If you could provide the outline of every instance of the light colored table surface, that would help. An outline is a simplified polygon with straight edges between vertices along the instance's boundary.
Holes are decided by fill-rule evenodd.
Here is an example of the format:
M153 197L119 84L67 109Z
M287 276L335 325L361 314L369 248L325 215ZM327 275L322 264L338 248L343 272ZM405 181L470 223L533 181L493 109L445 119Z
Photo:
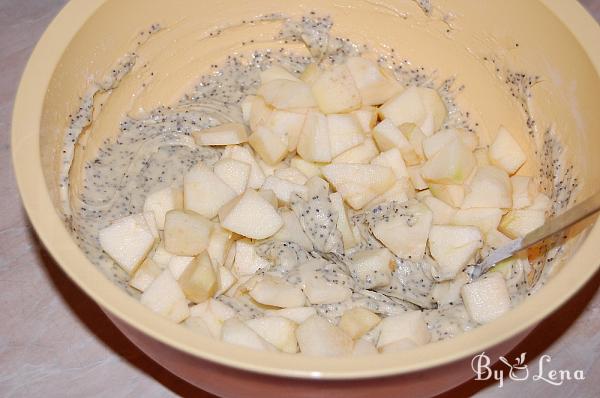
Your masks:
M149 397L179 396L211 397L162 369L130 343L111 323L95 304L82 293L62 272L39 243L21 207L10 161L10 121L13 99L21 72L36 41L66 0L0 0L0 288L0 397L121 397L140 396ZM552 355L552 361L546 369L583 369L587 380L566 382L562 387L556 387L541 381L509 382L500 390L495 383L471 381L448 393L444 397L476 395L480 397L530 396L535 397L600 397L600 313L599 273L569 304L537 328L508 358L513 358L526 351L530 368L537 369L538 358L544 354ZM583 0L584 4L600 19L600 0Z

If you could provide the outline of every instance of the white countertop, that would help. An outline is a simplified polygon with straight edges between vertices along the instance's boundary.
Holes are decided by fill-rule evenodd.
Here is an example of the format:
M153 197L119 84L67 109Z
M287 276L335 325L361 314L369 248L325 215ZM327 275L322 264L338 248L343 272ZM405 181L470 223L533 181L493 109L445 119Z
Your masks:
M0 309L0 397L85 397L108 396L112 398L135 396L153 397L178 396L212 397L163 370L128 341L112 324L92 300L86 297L63 273L38 241L21 207L10 161L10 120L13 100L19 77L35 42L66 0L0 0L0 127ZM534 330L528 338L506 358L514 358L526 351L531 379L518 382L507 380L501 389L495 382L470 381L442 397L464 396L491 397L600 397L600 294L600 274L597 274L568 304ZM538 360L544 354L551 355L552 361L544 366L544 373L551 369L583 370L586 380L565 382L562 386L555 386L543 381L532 381L531 376L538 372ZM583 0L595 17L600 19L600 0Z

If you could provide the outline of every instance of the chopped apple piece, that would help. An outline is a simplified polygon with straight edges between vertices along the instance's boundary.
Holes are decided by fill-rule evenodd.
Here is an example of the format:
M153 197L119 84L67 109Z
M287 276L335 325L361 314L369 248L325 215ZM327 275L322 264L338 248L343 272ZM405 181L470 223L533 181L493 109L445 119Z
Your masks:
M251 131L255 129L259 126L265 124L270 117L272 110L265 102L263 98L261 97L251 95L244 98L241 104L243 117L244 121L250 125Z
M316 314L316 309L313 307L294 307L292 308L285 308L274 310L267 310L266 313L267 316L276 316L286 318L290 320L299 324L303 322L312 316Z
M233 159L222 159L214 164L214 173L234 191L238 195L244 192L246 189L249 178L251 168L249 164Z
M332 160L333 163L347 163L364 164L368 164L378 155L379 151L372 138L366 138L362 144L355 147L341 154Z
M532 177L526 176L519 176L515 175L510 178L512 187L512 207L515 209L521 209L532 205L534 199L537 193L537 188Z
M298 170L305 175L307 179L316 176L320 176L321 172L319 166L314 163L305 160L298 156L294 156L290 162L290 166Z
M388 119L396 126L406 123L414 123L419 126L421 125L426 117L427 113L419 92L419 88L415 87L410 87L385 102L379 109L379 112L383 119Z
M292 151L296 150L297 143L306 117L306 114L302 112L294 112L275 109L271 114L265 125L269 129L279 136L286 145L288 151Z
M353 356L362 356L378 354L378 351L374 344L366 339L361 338L357 340L356 339L352 353Z
M331 157L335 157L344 152L362 143L365 139L362 128L354 115L350 114L330 114L325 117L327 117L327 121L330 145Z
M273 191L276 196L278 200L284 203L289 203L291 198L293 194L297 194L302 197L306 197L308 190L306 186L293 183L282 179L275 176L268 176L263 185L262 189L267 190Z
M283 227L272 237L275 239L280 241L296 243L308 251L313 251L313 244L304 231L296 214L291 210L282 208L279 211L281 217L283 221Z
M312 84L317 78L320 74L321 73L320 69L318 65L314 63L310 63L312 64L308 64L300 76L300 80L301 80L307 83Z
M201 163L197 163L184 177L184 205L185 209L191 210L209 219L213 218L224 204L235 198L236 194L234 190L222 180L212 171Z
M420 97L426 111L426 116L420 126L425 135L430 135L441 128L447 116L447 109L437 90L429 88L419 87L419 93Z
M219 146L239 144L247 142L248 136L245 125L238 123L226 123L210 128L193 132L192 134L197 145L204 146Z
M516 209L509 212L503 217L498 228L500 231L512 239L525 236L530 232L542 226L545 222L545 212L542 210L520 209Z
M469 276L464 272L460 272L454 279L434 284L431 293L433 300L436 301L439 307L460 303L462 286L469 282Z
M441 200L449 205L453 207L460 207L464 201L465 193L465 189L463 185L456 185L434 184L429 184L430 191L433 196Z
M293 354L299 350L295 332L297 324L286 318L273 316L263 317L246 320L246 325L268 342L283 352Z
M361 107L361 97L350 71L346 65L335 65L330 69L322 72L312 84L312 92L320 110L324 113L342 113L351 111Z
M160 242L156 247L150 257L155 262L163 269L167 266L169 262L174 255L166 250L164 246L164 242Z
M308 111L297 145L297 153L305 160L311 162L330 162L332 157L328 129L327 117L321 113L313 111Z
M496 136L494 141L489 148L489 158L491 163L502 168L509 174L513 174L524 164L528 157L507 129L501 126Z
M372 133L377 145L381 151L386 151L395 148L399 149L404 159L408 165L414 165L419 163L419 158L414 149L400 129L393 124L389 119L385 119L375 126Z
M270 267L270 263L265 259L261 257L256 253L254 245L247 239L236 240L235 247L235 258L232 269L235 275L239 277L256 273L260 269L267 269Z
M425 140L426 136L418 126L413 123L404 123L398 127L407 139L412 147L416 155L416 159L412 159L412 163L416 164L422 162L425 158L423 150L423 141Z
M399 203L405 202L410 199L415 197L414 187L413 187L408 178L404 177L397 180L391 188L386 191L369 202L366 207L372 207L377 205L381 203L395 201Z
M217 275L209 258L208 254L205 252L195 257L182 274L178 280L179 284L187 299L195 303L200 303L207 300L215 294L218 288L218 284Z
M301 172L297 169L293 167L288 167L275 170L274 175L279 178L290 182L295 184L302 185L306 184L308 178Z
M377 122L377 108L369 106L356 110L350 113L355 116L364 134L365 133L370 133L373 128Z
M420 191L425 190L429 187L425 181L422 177L421 172L421 166L409 166L411 167L407 167L407 171L410 177L410 179L415 189L419 190Z
M422 144L424 156L429 159L451 142L458 139L462 141L471 151L475 150L478 143L477 136L473 133L468 132L462 129L444 129L424 139Z
M153 281L141 295L140 302L145 306L157 313L177 323L181 322L189 316L189 308L184 294L179 285L169 270L166 269Z
M304 306L306 302L306 298L301 289L289 283L281 278L273 276L266 276L258 281L249 292L250 296L255 300L261 304L283 308L291 308Z
M352 260L348 265L350 274L357 283L364 289L371 289L388 286L391 283L392 273L394 266L393 256L389 250L385 248L380 248L361 251L353 255Z
M161 267L155 262L151 258L146 258L139 267L129 282L129 285L138 290L144 292L148 287L158 276L162 271Z
M300 350L303 354L311 356L331 356L331 357L348 355L352 352L353 346L353 340L349 335L339 328L332 324L325 318L316 315L309 318L297 327L296 331L296 335Z
M194 258L190 256L180 256L174 255L168 263L168 267L175 279L178 280L185 270L187 268Z
M429 247L432 257L437 261L432 272L437 280L446 280L454 278L474 257L477 252L483 245L483 238L481 233L477 227L468 226L434 225L431 229L429 235Z
M231 231L252 239L264 239L271 236L277 232L284 223L275 208L256 191L249 189L242 195L226 206L226 211L219 212L219 218L222 226Z
M190 307L190 319L198 319L203 321L211 336L218 339L221 337L222 328L223 324L226 320L231 319L235 316L235 311L230 307L212 298L208 300Z
M165 216L168 211L175 209L179 209L183 207L181 191L173 187L168 187L161 190L153 192L146 197L143 209L144 212L152 212L158 229L164 230Z
M510 179L508 175L503 169L493 166L482 166L477 168L477 170L467 186L464 200L462 204L462 208L512 208L512 189Z
M268 128L261 126L259 126L249 138L248 142L260 157L269 165L275 165L281 161L287 154L287 147L286 143L282 141L281 137L276 134Z
M219 266L217 270L218 288L213 297L217 297L223 294L227 291L236 283L237 279L229 269L223 266Z
M383 319L380 325L381 331L377 343L377 347L381 348L387 345L404 339L408 339L418 346L426 344L430 342L431 336L421 311L411 311L398 315L390 316Z
M143 214L136 214L113 221L109 226L104 228L99 231L99 241L102 248L119 266L129 274L133 274L152 248L155 242L155 238L150 229Z
M309 85L301 81L295 81L284 79L278 79L267 82L261 85L257 91L258 95L264 98L266 103L276 108L285 110L303 108L309 108L316 107L317 103Z
M550 198L546 195L543 193L539 193L534 197L533 202L527 209L528 210L540 210L544 212L544 213L550 210L552 206L552 202Z
M330 282L323 278L319 278L317 273L313 273L312 277L306 278L303 291L307 298L310 304L316 305L321 304L332 304L341 302L349 299L352 294L352 290L349 288L336 283Z
M406 165L398 148L393 148L380 153L377 157L373 159L371 163L382 166L389 167L394 173L396 179L408 178L409 176Z
M374 218L369 221L370 227L375 237L380 241L397 256L401 258L417 260L422 258L425 252L426 245L432 223L432 213L427 206L415 201L411 201L401 204L392 202L386 206L382 205L384 212L371 212Z
M358 242L352 230L352 227L347 214L346 209L344 205L342 197L339 192L329 194L329 196L333 209L337 214L337 229L341 232L344 247L345 251L357 245Z
M388 74L384 74L378 64L374 61L360 57L351 57L345 62L353 78L362 99L363 105L381 105L403 89L397 80L389 77Z
M225 262L226 255L232 243L231 237L232 234L228 231L222 228L219 224L215 224L212 229L209 240L207 251L213 264L218 265L223 265Z
M187 210L172 210L167 213L165 222L164 239L165 249L171 253L183 256L194 256L205 250L208 246L210 233L212 229L213 223L195 212Z
M472 153L469 149L462 141L457 139L449 143L422 166L421 173L424 179L430 182L444 184L462 184L471 174L476 165L476 161Z
M221 333L221 340L233 344L260 351L277 351L276 348L261 337L252 329L241 321L236 318L230 318L223 323Z
M276 195L272 190L268 189L262 189L257 192L270 204L275 208L279 207L278 206L278 200Z
M249 164L251 168L248 183L248 188L259 189L262 185L264 183L265 177L264 173L251 152L248 148L237 145L232 146L227 146L221 158L229 158Z
M450 224L461 226L476 226L483 234L487 234L489 231L498 229L500 221L503 215L503 210L496 208L472 208L470 209L461 209L457 210L449 223Z
M264 84L274 80L279 80L283 79L284 80L299 81L299 79L291 73L284 68L278 65L272 65L267 69L260 72L260 79L262 84Z
M381 320L379 316L365 308L355 307L344 312L339 322L338 327L345 331L348 335L354 339L358 339L377 325Z
M433 217L432 221L434 225L439 225L450 224L456 213L457 209L449 205L445 202L433 196L427 196L422 199L422 201L432 212Z
M511 302L505 280L501 274L496 272L492 272L483 276L477 280L462 287L462 296L465 307L472 320L478 323L483 324L487 323L496 319L509 310L511 306Z
M323 175L336 189L350 206L355 209L360 209L367 203L390 188L394 183L394 174L390 168L376 165L348 164L331 164L322 168Z

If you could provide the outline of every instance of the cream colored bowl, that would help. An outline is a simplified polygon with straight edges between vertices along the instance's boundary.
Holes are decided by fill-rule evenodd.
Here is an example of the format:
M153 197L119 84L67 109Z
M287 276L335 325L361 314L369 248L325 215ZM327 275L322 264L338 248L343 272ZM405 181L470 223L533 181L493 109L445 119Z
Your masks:
M168 76L137 97L124 100L122 111L170 103L198 76L229 53L239 50L239 41L249 33L238 27L214 40L199 40L201 33L262 14L276 11L298 16L313 10L333 16L335 33L360 42L368 42L381 51L392 48L415 64L437 69L438 77L457 76L457 84L467 85L459 97L461 105L474 112L485 141L501 122L521 134L525 143L525 118L494 70L491 58L504 68L540 75L543 81L533 88L532 108L541 129L554 124L582 182L580 196L584 197L600 186L600 78L600 28L578 3L559 0L478 2L470 0L432 0L434 11L429 17L412 0L355 0L284 2L274 0L234 1L167 0L163 1L80 0L69 3L49 27L36 48L25 71L15 103L12 136L13 160L25 208L42 241L64 271L107 312L124 333L159 363L190 382L216 394L233 397L278 396L358 396L383 393L429 395L446 390L473 376L469 362L473 354L484 350L497 357L517 344L529 330L573 295L598 268L599 226L590 226L563 268L536 294L498 320L450 340L429 345L403 353L361 358L330 359L257 352L201 337L152 313L113 284L83 255L60 219L58 193L61 145L68 118L92 78L101 76L129 49L138 32L156 22L167 28L167 41L158 47L151 61ZM267 28L260 27L251 34L269 38ZM527 169L536 170L533 160Z

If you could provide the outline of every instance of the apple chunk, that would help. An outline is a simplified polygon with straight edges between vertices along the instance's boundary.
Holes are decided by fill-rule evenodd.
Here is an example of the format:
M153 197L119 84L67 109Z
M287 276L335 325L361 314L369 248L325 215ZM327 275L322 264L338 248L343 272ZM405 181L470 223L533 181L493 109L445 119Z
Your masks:
M512 208L512 186L508 175L503 169L493 166L481 166L477 168L474 176L472 177L467 186L464 200L462 204L462 208Z
M400 129L394 125L392 121L388 119L385 119L375 126L372 133L378 148L382 151L386 151L394 148L398 148L407 164L414 165L419 163L419 158L414 149Z
M429 248L432 256L437 262L432 272L437 280L445 280L454 278L474 257L476 253L483 245L483 238L479 229L471 226L434 225L431 229L429 236Z
M169 270L167 268L157 277L141 295L140 302L153 311L177 323L186 319L189 315L189 310L185 296L179 285Z
M372 329L380 322L381 318L374 313L364 308L358 307L345 311L340 320L338 326L355 340L359 338Z
M395 180L395 176L390 168L377 165L349 164L340 164L331 164L322 168L323 175L336 189L350 206L355 209L359 209L377 196L383 193L393 185Z
M265 127L259 126L249 138L249 143L259 156L269 165L275 165L281 161L287 154L287 145L276 133Z
M383 73L382 70L376 62L362 57L351 57L345 62L353 78L362 99L363 105L378 105L382 104L390 98L402 90L402 86L394 79Z
M467 284L462 287L461 293L465 307L471 318L476 322L482 324L487 323L497 318L509 310L511 306L511 302L506 283L500 272L491 272L471 283Z
M525 208L533 204L533 201L537 193L537 188L534 181L533 177L525 176L515 175L510 178L512 187L512 208L517 209Z
M221 125L192 133L193 136L197 145L206 146L220 146L238 144L246 142L248 139L246 128L242 123L226 123Z
M158 277L162 271L161 267L154 261L147 257L139 267L129 282L129 285L138 290L142 292L147 289L150 284Z
M311 162L330 162L332 157L331 152L331 147L328 129L327 117L319 112L313 111L309 111L306 116L305 122L301 131L297 146L297 153L305 160Z
M182 194L180 190L173 187L168 187L166 188L149 194L144 203L144 212L149 212L153 213L157 228L161 230L164 229L165 217L167 212L174 209L178 209L183 207Z
M421 171L422 177L429 182L444 184L462 184L471 174L476 165L476 160L470 149L460 139L455 139L446 145L443 149L439 150L436 154L423 165Z
M104 228L99 231L99 241L102 248L119 266L129 274L133 274L151 249L155 242L155 238L147 223L143 213L122 218L111 223L108 227Z
M331 156L335 157L347 150L361 144L365 139L362 128L354 115L350 114L327 114L328 131L329 135Z
M178 281L187 299L195 303L200 303L206 301L216 293L218 286L217 276L207 253L203 253L194 258L179 278Z
M272 131L281 138L281 139L287 146L287 151L292 151L296 150L298 141L306 116L305 112L294 112L275 109L270 115L264 126Z
M316 107L317 103L309 85L304 82L285 79L276 79L268 82L260 86L257 92L258 95L264 98L265 102L278 109L282 109L286 110L291 109Z
M335 65L330 69L322 72L312 84L312 91L317 104L320 109L323 113L342 113L351 111L360 108L361 104L361 97L350 71L346 65Z
M270 316L246 320L246 325L268 342L283 352L291 354L298 352L298 345L295 333L297 325L296 323L283 317Z
M195 212L209 219L213 218L218 212L223 205L233 199L236 195L235 191L215 174L212 170L200 163L190 170L184 177L184 208Z
M222 341L260 351L277 351L276 348L261 337L252 329L237 318L230 318L223 323L221 331L221 337Z
M249 164L251 168L247 186L253 189L259 189L265 181L265 175L262 169L254 157L250 149L243 146L235 145L227 146L221 157L223 158L228 158L240 161Z
M233 159L221 159L215 163L213 171L219 178L235 191L238 195L244 192L246 189L250 174L251 168L249 164Z
M253 299L262 304L283 308L291 308L304 306L306 302L306 298L301 289L280 278L273 276L266 276L256 283L249 293Z
M421 311L410 311L405 313L384 318L379 326L381 330L376 346L380 349L392 343L407 339L411 341L418 346L426 344L432 339Z
M164 235L164 239L165 249L171 253L182 256L194 256L202 252L208 247L210 234L212 229L213 223L195 212L187 210L171 210L166 216Z
M262 84L264 84L274 80L279 80L283 79L284 80L299 81L299 79L287 70L279 65L272 65L267 69L260 72L260 79Z
M489 158L491 163L503 168L508 174L513 174L524 164L528 157L511 134L506 128L501 127L489 149Z
M507 213L502 219L498 228L500 231L512 239L525 236L530 232L542 226L545 222L545 211L541 210L527 209L515 209Z
M344 163L367 164L371 162L373 158L374 158L378 155L379 151L375 143L372 138L366 138L363 143L348 150L336 157L331 161L334 163Z
M303 354L311 356L342 356L351 354L353 347L353 340L349 335L338 327L332 324L325 318L315 315L300 324L296 330L296 335L300 350Z
M392 276L392 270L394 266L393 257L389 250L385 248L380 248L361 251L355 254L348 266L351 275L360 286L365 289L370 289L387 286L390 284Z
M252 239L264 239L270 237L280 229L283 224L283 220L274 207L255 191L250 189L227 205L225 209L219 213L219 218L222 226L231 231Z

